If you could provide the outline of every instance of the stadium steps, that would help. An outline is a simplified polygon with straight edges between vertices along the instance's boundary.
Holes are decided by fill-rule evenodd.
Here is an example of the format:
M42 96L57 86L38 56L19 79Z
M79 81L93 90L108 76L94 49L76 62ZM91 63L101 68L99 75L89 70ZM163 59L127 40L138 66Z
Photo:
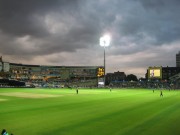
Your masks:
M180 79L180 73L177 74L169 78L172 82L174 79L174 81Z

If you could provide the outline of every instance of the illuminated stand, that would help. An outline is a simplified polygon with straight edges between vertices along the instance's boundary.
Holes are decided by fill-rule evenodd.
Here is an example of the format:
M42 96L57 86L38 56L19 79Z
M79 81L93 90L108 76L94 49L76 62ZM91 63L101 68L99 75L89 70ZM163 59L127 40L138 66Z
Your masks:
M104 47L104 87L105 85L105 81L106 69L106 65L105 52L105 48L109 46L111 41L111 39L109 35L105 35L101 37L100 40L100 46Z

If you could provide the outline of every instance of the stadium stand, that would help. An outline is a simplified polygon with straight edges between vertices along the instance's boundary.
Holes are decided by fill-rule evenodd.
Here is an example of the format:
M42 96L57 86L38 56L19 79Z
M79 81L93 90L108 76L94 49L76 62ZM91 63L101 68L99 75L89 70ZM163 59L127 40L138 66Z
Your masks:
M179 89L180 87L180 73L179 73L171 77L170 78L170 79L175 89Z
M177 74L169 78L171 81L180 79L180 73Z

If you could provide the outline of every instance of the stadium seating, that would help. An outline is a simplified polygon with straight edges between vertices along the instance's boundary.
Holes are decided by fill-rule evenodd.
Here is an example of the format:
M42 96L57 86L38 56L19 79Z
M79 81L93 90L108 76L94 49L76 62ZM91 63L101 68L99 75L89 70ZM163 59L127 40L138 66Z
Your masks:
M175 81L180 79L180 73L177 74L171 77L170 78L171 81Z

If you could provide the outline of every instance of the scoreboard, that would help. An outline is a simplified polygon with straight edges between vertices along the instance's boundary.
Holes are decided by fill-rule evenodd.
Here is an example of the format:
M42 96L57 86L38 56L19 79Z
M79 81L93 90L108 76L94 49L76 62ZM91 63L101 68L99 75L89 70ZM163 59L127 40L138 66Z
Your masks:
M97 76L100 77L104 77L104 72L105 74L104 69L103 67L100 67L96 70L99 70L97 72Z
M162 67L149 67L148 72L148 78L150 79L157 78L158 79L162 79Z

